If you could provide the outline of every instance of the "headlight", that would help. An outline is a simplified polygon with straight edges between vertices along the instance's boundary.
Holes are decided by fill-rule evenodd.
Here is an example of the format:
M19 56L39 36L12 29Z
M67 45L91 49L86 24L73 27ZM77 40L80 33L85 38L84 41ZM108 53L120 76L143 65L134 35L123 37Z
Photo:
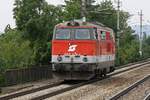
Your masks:
M60 56L58 56L57 59L60 63L62 61L62 57Z
M85 56L83 59L83 62L87 62L88 60L87 56L86 58Z

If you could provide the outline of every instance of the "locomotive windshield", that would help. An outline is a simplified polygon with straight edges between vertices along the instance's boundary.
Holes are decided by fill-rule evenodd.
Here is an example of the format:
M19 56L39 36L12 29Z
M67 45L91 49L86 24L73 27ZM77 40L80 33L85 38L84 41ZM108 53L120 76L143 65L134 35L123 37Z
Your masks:
M90 39L91 38L90 34L90 30L88 29L76 29L75 32L75 39Z
M70 39L71 35L71 30L69 29L57 29L55 35L55 39Z
M92 28L61 28L59 29L60 28L56 29L54 36L54 39L59 40L66 40L64 39L68 40L70 39L85 40L92 39L96 39L95 36L95 30Z

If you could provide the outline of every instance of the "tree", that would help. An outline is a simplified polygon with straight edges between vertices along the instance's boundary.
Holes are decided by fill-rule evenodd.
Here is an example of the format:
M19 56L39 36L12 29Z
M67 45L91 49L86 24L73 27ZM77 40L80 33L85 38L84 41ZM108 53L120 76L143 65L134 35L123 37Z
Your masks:
M117 32L117 12L114 6L113 5L112 1L108 0L105 0L103 1L99 4L94 4L95 0L86 0L88 1L86 5L87 13L87 15L86 16L88 21L97 21L102 23L107 26L111 28L116 32ZM66 5L64 9L64 14L65 20L79 19L83 18L81 16L81 0L67 0L65 1ZM130 16L128 12L121 11L120 14L120 23L121 21L120 26L121 26L120 29L122 30L126 30L126 28L128 28L127 20L128 20Z
M53 24L57 23L55 22L57 17L55 13L58 13L58 8L56 11L56 7L51 5L48 5L46 1L45 3L45 0L37 0L39 1L31 0L16 0L14 6L15 4L14 13L14 17L16 21L17 28L24 33L24 37L25 37L31 41L36 41L38 39L45 39L45 38L49 32L50 32L53 27ZM52 25L50 25L51 23Z
M91 22L92 20L100 22L107 26L111 28L115 31L116 34L117 30L117 11L114 6L112 2L113 1L107 0L102 1L100 4L96 5L93 5L93 8L92 9L89 13L88 17ZM126 28L128 28L127 20L128 20L130 16L128 12L120 11L120 30L126 30Z
M2 71L9 68L14 68L23 67L27 66L31 64L34 64L33 58L32 54L33 56L33 51L31 50L29 46L30 42L25 40L21 38L21 35L19 31L15 30L10 30L1 37L0 38L0 68L1 68L0 70Z
M146 41L146 44L150 46L150 35L147 39L146 37L145 43Z
M56 7L52 5L48 5L46 1L45 3L45 0L15 0L14 17L16 21L17 29L21 31L22 33L23 38L24 38L30 41L30 46L34 51L34 57L36 62L38 63L47 62L48 64L48 61L44 61L41 59L45 58L42 56L46 56L51 54L46 54L48 53L47 48L48 36L52 37L52 36L54 25L61 21L62 21L60 17L62 16L61 8L60 7Z
M81 17L81 11L80 13L81 9L81 0L65 0L66 5L64 7L64 20L66 21L76 19L80 19Z
M146 38L143 40L143 56L146 58L150 57L150 36Z

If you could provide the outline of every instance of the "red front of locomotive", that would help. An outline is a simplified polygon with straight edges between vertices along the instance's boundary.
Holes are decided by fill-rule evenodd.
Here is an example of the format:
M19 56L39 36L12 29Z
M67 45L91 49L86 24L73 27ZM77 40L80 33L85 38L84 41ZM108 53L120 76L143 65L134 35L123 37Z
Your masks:
M104 76L108 73L110 73L114 71L115 59L115 40L113 30L98 23L92 24L94 23L88 23L80 21L78 22L65 22L61 24L58 24L55 28L52 43L52 67L54 74L52 74L58 78L59 78L67 80L88 80L95 76Z
M52 62L59 63L94 63L96 62L94 58L96 55L96 41L92 40L83 40L85 41L77 40L53 40L52 43L53 44L52 53L53 57L52 55ZM83 59L86 58L88 59Z
M55 27L57 28L55 29L53 38L52 43L52 56L53 70L55 74L62 78L65 79L87 79L91 78L94 70L96 67L97 44L96 39L94 34L95 30L94 27L90 26L64 26L60 25Z

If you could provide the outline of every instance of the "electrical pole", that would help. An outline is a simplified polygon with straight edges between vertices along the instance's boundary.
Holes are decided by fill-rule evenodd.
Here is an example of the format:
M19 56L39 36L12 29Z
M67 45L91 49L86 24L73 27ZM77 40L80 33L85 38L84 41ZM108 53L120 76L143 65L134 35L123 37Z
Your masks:
M117 58L117 60L116 58L118 65L120 63L119 58L119 49L120 45L119 47L120 43L120 0L117 0L117 37L116 35L117 39L117 45L116 43L117 53L116 51L117 55L116 54Z
M140 29L139 42L140 40L139 51L141 57L142 55L142 39L143 41L142 36L143 31L143 27L142 23L143 25L142 20L143 18L143 14L142 9L139 14L140 18Z
M81 14L83 21L86 21L86 0L81 0Z
M117 45L119 51L120 39L120 0L118 0L117 3Z

